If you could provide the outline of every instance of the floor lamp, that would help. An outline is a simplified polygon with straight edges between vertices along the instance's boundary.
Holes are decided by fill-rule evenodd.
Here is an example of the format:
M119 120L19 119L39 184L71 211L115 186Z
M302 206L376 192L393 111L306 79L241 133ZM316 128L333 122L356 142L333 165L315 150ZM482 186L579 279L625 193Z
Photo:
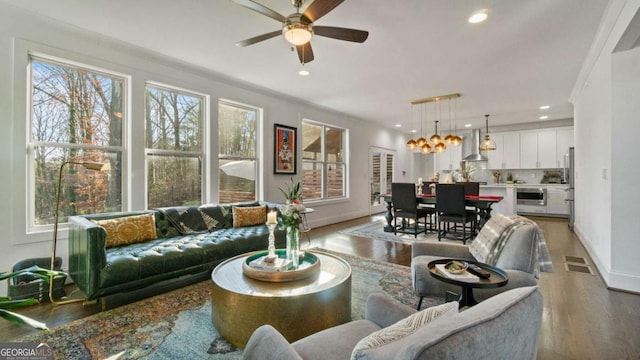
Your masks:
M85 162L65 161L60 165L57 182L57 190L55 212L53 233L53 237L51 257L51 270L53 270L55 261L57 244L57 240L59 216L59 209L61 193L62 176L65 165L70 164L80 165L87 169L97 171L108 171L111 169L109 161L105 163L91 162ZM50 302L54 305L60 305L77 302L86 300L84 298L68 299L69 300L56 301L53 297L54 276L52 275L49 282L49 296Z

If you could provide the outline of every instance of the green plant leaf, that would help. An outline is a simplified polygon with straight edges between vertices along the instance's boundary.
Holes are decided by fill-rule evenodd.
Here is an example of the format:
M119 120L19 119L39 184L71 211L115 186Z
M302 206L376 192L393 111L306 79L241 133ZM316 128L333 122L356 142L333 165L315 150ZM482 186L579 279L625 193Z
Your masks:
M31 306L39 303L38 299L32 298L16 300L11 300L7 298L3 298L7 300L1 300L0 303L0 309L14 309L22 307Z
M15 323L20 324L26 324L34 328L44 330L48 330L48 329L45 323L39 322L22 315L9 311L0 308L0 317Z

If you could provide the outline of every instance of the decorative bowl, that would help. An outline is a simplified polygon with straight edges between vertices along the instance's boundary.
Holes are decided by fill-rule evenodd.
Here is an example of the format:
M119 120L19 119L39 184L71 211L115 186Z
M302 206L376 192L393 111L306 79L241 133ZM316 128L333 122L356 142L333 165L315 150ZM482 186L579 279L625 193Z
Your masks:
M446 264L445 265L445 269L449 272L453 274L458 274L462 273L466 271L468 267L468 263L467 262L454 260L455 261L451 261Z

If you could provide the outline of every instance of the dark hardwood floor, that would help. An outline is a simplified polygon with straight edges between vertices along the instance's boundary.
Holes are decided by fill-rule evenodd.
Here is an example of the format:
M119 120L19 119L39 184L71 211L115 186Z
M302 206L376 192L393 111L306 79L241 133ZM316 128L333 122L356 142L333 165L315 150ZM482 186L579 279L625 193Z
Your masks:
M544 298L544 309L538 359L640 359L640 336L637 331L640 321L640 295L607 289L577 237L568 228L566 219L558 219L537 217L533 219L543 228L554 266L555 273L543 273L539 282ZM304 237L303 247L318 247L402 265L409 266L411 261L411 245L381 241L336 233L341 229L370 222L370 217L362 218L311 230L309 243ZM56 307L44 303L21 311L26 315L45 322L51 328L99 312L98 306L83 306L79 303ZM35 330L15 325L0 320L0 341L10 341ZM584 257L594 273L570 272L565 269L565 256Z

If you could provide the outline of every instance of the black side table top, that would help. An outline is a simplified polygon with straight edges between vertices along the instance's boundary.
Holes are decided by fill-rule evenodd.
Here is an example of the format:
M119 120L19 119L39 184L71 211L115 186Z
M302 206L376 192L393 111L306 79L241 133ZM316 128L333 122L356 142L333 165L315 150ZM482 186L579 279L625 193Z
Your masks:
M429 262L428 266L431 276L441 281L451 284L459 286L462 288L462 294L460 298L460 306L472 306L477 304L473 296L472 288L495 288L505 286L508 282L508 276L504 270L494 266L483 263L461 259L440 259ZM479 278L479 281L475 282L458 280L447 276L439 271L436 267L437 264L445 264L454 260L461 261L470 264L474 264L489 272L492 275L487 279Z

